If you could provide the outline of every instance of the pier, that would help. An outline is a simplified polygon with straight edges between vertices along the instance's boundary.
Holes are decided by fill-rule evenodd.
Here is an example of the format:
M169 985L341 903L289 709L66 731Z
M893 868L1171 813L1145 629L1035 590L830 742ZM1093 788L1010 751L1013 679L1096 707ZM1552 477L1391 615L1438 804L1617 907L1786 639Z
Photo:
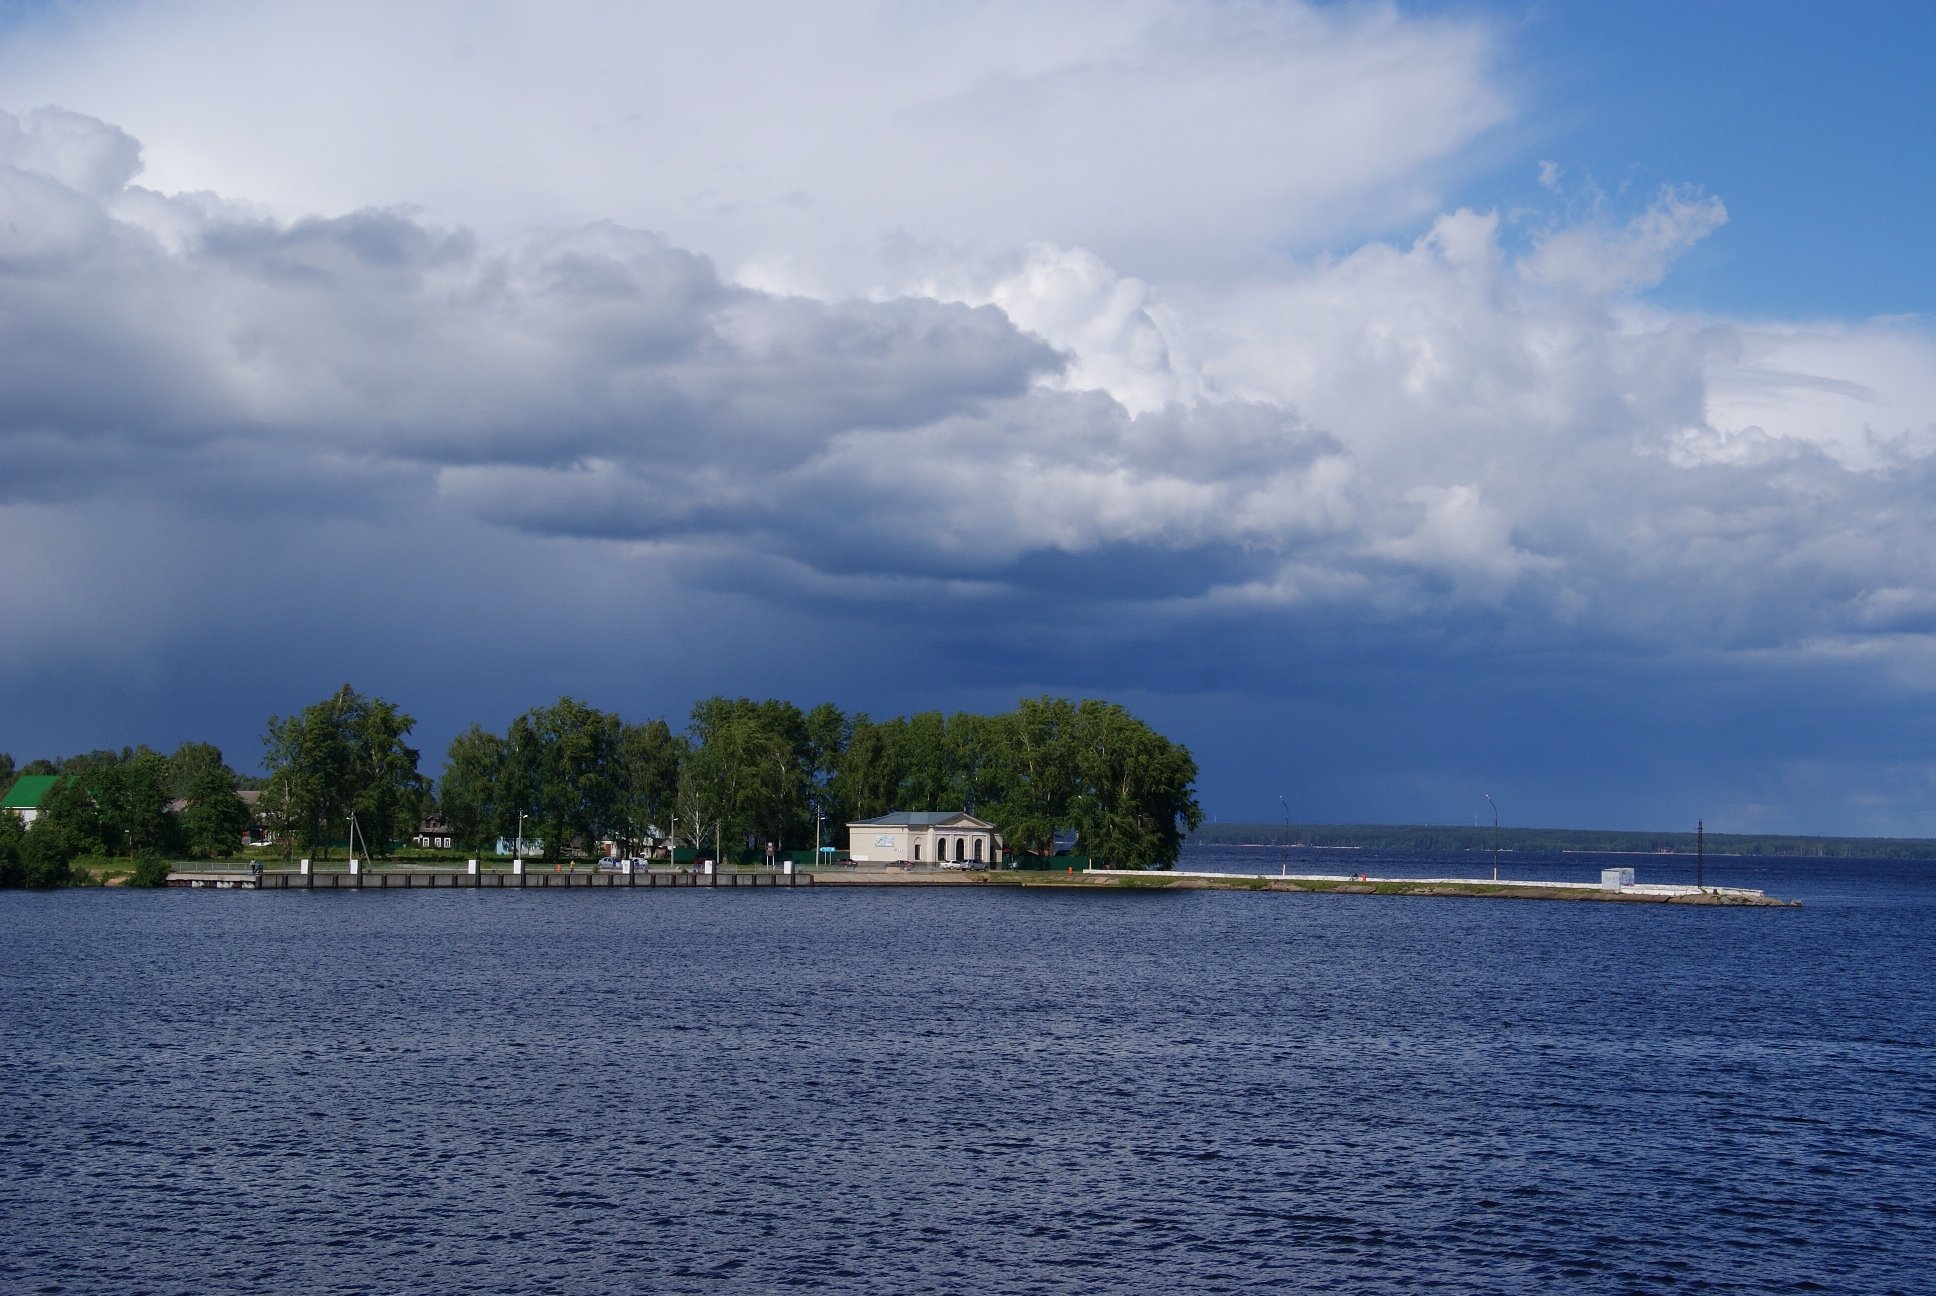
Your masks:
M478 889L611 889L781 887L812 886L813 874L772 870L700 872L682 869L621 871L593 870L494 870L471 872L465 869L423 868L303 871L280 868L263 870L259 875L245 869L179 870L169 873L168 886L193 889L297 890Z
M1140 890L1234 890L1387 896L1417 896L1694 905L1788 907L1798 904L1746 888L1602 881L1598 882L1379 877L1366 874L1236 874L1171 870L974 870L929 866L803 870L762 869L705 871L674 869L624 871L571 869L515 871L428 867L320 871L223 869L179 870L168 875L170 887L229 890L584 889L870 887L990 887Z

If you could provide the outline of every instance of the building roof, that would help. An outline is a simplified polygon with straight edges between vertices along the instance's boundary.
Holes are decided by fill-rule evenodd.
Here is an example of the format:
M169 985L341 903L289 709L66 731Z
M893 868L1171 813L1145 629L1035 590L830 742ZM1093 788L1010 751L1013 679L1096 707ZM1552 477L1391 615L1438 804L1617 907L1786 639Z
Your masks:
M942 826L971 825L980 828L992 828L993 826L965 812L952 811L948 812L895 812L872 819L850 822L848 827L902 827L925 828Z
M0 809L37 809L45 795L63 777L56 775L24 775L18 778L0 801Z

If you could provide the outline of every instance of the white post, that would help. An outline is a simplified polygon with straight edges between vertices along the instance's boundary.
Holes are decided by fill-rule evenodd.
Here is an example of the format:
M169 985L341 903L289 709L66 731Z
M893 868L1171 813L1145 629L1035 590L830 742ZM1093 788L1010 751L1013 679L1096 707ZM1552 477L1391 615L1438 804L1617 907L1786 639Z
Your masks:
M521 875L524 873L524 861L520 858L514 858L513 863L513 875Z
M794 861L790 858L782 860L782 874L786 876L790 876L794 873L795 869Z
M479 860L470 858L467 862L467 873L471 876L476 876L479 872Z
M630 857L623 859L620 863L620 869L621 875L627 876L631 876L633 872L633 861Z
M311 873L311 859L304 858L299 861L299 871L300 875L307 876Z
M360 874L360 863L353 855L348 862L350 875L355 876Z
M712 875L715 870L715 864L713 860L709 858L702 861L702 874L708 876Z

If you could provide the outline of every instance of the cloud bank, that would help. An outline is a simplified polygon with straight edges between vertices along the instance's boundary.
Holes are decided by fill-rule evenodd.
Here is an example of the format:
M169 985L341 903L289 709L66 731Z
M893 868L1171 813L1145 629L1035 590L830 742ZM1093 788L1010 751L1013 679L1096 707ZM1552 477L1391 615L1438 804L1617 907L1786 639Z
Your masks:
M1638 698L1654 679L1882 679L1888 696L1925 696L1936 609L1929 471L1936 440L1936 343L1925 320L1744 321L1663 311L1646 294L1729 219L1722 199L1690 186L1569 212L1559 167L1541 164L1552 211L1441 209L1435 177L1510 117L1487 29L1360 10L1149 5L1044 14L996 5L926 23L871 4L827 10L852 76L775 67L786 30L726 54L748 14L594 10L637 77L591 84L520 126L484 102L494 79L575 51L569 26L526 32L515 9L412 9L385 57L418 58L482 139L557 129L556 174L517 173L462 154L409 187L431 128L386 100L403 82L380 76L347 112L401 136L356 186L429 206L333 204L344 122L262 148L224 96L250 89L247 74L214 85L215 129L149 65L166 157L110 121L51 106L0 115L0 601L0 665L20 679L78 659L144 697L212 642L270 645L329 688L348 662L468 681L525 671L513 708L634 670L669 673L657 693L813 689L885 710L937 688L960 700L1047 688L1273 705L1411 706L1399 676L1482 676L1545 698L1598 685ZM194 5L109 27L68 76L107 99L135 41L220 40ZM310 41L321 69L341 67L359 23L271 4L240 18L234 47ZM600 167L624 151L568 127L636 101L659 168ZM335 639L338 609L353 627L396 626L387 656L361 631ZM738 113L761 84L766 138ZM1920 790L1929 771L1906 757L1893 783ZM323 93L298 77L284 104Z

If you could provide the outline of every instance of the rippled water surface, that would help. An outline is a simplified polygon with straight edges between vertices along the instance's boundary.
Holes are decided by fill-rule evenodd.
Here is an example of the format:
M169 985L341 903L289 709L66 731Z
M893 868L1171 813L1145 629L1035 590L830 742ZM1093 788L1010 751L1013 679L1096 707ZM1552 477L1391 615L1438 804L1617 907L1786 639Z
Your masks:
M1073 1292L1176 1291L1928 1292L1936 1288L1936 870L1926 864L1710 861L1707 880L1803 898L1792 910L1241 893L1111 894L962 890L269 893L4 893L4 1044L0 1054L0 1288L10 1292ZM1363 856L1345 863L1295 858L1292 871L1474 872L1489 859ZM1603 859L1509 859L1507 876L1593 877ZM1273 854L1203 851L1185 866L1273 869ZM1691 880L1691 861L1640 861L1643 881Z

